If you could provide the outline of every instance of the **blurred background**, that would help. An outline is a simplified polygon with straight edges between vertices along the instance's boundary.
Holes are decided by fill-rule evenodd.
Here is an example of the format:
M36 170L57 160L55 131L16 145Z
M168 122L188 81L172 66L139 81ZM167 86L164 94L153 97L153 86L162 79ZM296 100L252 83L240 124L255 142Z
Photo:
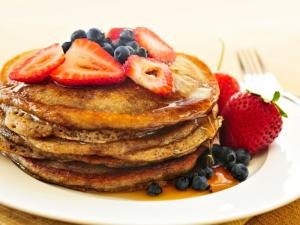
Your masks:
M62 43L70 38L70 34L77 29L88 29L92 27L97 27L106 31L112 27L126 27L145 26L151 28L178 51L183 51L197 56L204 60L215 72L221 49L218 38L225 40L226 50L222 71L241 78L240 72L236 57L236 50L241 48L256 47L268 67L278 78L284 87L300 97L300 0L294 0L197 0L127 0L123 1L119 0L46 0L42 1L36 0L0 0L0 66L13 55L24 50L46 46L56 42Z

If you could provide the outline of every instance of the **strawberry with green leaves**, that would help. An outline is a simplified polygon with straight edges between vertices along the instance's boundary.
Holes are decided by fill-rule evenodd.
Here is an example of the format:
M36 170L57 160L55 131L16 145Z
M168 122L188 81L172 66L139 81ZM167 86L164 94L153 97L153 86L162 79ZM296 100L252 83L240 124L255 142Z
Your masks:
M221 129L221 141L223 145L235 148L244 148L253 154L265 149L270 145L279 134L282 129L283 122L282 117L287 117L286 113L282 111L276 103L280 97L280 92L275 92L272 100L268 101L264 99L259 95L248 92L239 92L232 96L225 106L221 114L224 118L223 125Z

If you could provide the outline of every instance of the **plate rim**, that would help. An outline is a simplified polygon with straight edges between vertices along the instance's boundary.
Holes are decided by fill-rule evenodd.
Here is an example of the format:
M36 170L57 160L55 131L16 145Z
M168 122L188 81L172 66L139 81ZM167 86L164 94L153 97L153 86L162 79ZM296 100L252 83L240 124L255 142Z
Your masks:
M204 225L205 224L211 224L222 223L234 220L237 220L258 215L274 210L300 198L300 189L299 192L286 198L283 200L275 200L270 204L266 204L257 208L251 212L246 211L237 213L234 217L228 216L225 218L218 218L211 221L205 221ZM15 205L6 200L0 199L0 203L3 205L13 209L16 209L22 212L28 213L32 215L40 216L44 218L47 218L59 221L67 222L71 222L77 224L83 223L98 224L113 225L120 224L124 225L128 223L121 223L101 222L99 221L94 223L93 221L75 218L71 218L63 217L59 215L56 215L52 212L48 213L44 213L43 210L34 210L30 208L26 207L26 205ZM188 223L179 223L182 224L191 225L195 224L199 224L199 221L194 223L186 222ZM238 188L241 184L229 189L227 190ZM203 198L203 196L195 197L196 198ZM181 201L179 200L170 200L173 201ZM293 105L295 107L299 107L294 105ZM222 191L223 193L227 191ZM222 192L218 193L219 194ZM201 221L200 222L202 225Z

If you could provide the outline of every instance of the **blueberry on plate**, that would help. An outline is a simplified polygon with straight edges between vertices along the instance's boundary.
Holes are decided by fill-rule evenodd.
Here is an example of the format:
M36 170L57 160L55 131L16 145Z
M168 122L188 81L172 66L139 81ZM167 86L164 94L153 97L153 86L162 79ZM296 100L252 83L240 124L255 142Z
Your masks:
M231 163L235 163L237 158L236 153L234 150L230 149L228 149L226 153L226 157L225 162L226 164Z
M72 42L77 39L82 38L86 38L87 36L85 31L80 29L81 30L74 31L71 36L71 40Z
M214 174L214 172L212 168L207 166L207 168L206 166L203 170L205 171L205 175L207 179L211 178Z
M145 57L146 58L147 57L147 53L146 49L142 48L139 48L136 53L137 53L138 56Z
M62 44L62 48L64 52L65 54L71 46L72 42L65 42Z
M134 33L133 31L129 29L127 29L123 30L120 34L120 40L129 41L133 41L134 39Z
M162 189L158 183L152 183L148 186L147 191L148 195L152 196L156 196L162 193Z
M228 147L224 146L222 146L220 151L217 156L218 161L222 164L225 165L230 162L235 162L236 158L236 156L234 150Z
M236 152L237 160L236 158L237 163L241 163L245 165L246 166L248 166L251 159L251 155L250 154L247 150L243 149L239 148L241 149L238 149L234 152Z
M243 181L247 179L249 173L247 167L243 164L240 163L236 164L232 167L231 172L232 176L238 180L241 181Z
M229 171L231 171L232 167L237 164L232 162L231 163L227 163L225 166L225 168Z
M181 190L186 190L189 186L190 182L189 177L185 176L184 176L177 178L175 181L175 185L176 189Z
M212 147L212 154L214 158L219 160L219 158L221 158L222 153L223 149L221 145L217 144L214 144Z
M199 176L203 176L206 177L206 171L202 168L196 170L196 174Z
M114 58L118 61L123 64L127 59L130 55L130 51L127 47L123 46L120 46L116 48L114 52Z
M87 38L92 41L99 43L103 41L104 37L104 33L102 33L99 29L95 28L92 28L88 30L87 34Z
M209 187L208 182L206 177L202 176L194 176L193 180L192 181L192 188L195 190L207 190Z
M103 45L103 49L109 53L109 54L113 56L114 54L114 50L111 44L110 44L106 42L104 42Z

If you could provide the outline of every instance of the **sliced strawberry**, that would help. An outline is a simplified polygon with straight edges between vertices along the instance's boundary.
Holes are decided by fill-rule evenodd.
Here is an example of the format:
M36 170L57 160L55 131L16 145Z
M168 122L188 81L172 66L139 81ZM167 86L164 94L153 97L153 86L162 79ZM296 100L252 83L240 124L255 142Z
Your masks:
M57 68L61 64L65 61L64 53L62 47L58 44L54 44L46 48L41 49L35 52L27 58L21 63L12 70L9 75L9 78L13 80L29 83L34 83L42 81L50 74L50 72Z
M113 28L107 33L106 37L110 38L112 41L115 41L119 39L120 35L120 33L126 28Z
M125 79L124 70L121 64L115 60L112 56L96 43L88 40L89 39L76 39L73 43L71 47L68 51L65 56L66 59L64 64L59 67L50 74L53 80L65 85L104 85L118 83Z
M176 56L174 51L172 47L171 47L156 34L152 31L147 28L143 27L139 27L134 30L135 36L136 41L140 44L139 45L147 50L150 57L166 63L172 62L174 61Z
M172 91L172 86L173 82L172 73L167 65L163 63L153 59L149 59L142 57L137 56L132 54L128 59L124 65L125 70L125 74L129 77L136 83L157 94L163 96L170 94Z

